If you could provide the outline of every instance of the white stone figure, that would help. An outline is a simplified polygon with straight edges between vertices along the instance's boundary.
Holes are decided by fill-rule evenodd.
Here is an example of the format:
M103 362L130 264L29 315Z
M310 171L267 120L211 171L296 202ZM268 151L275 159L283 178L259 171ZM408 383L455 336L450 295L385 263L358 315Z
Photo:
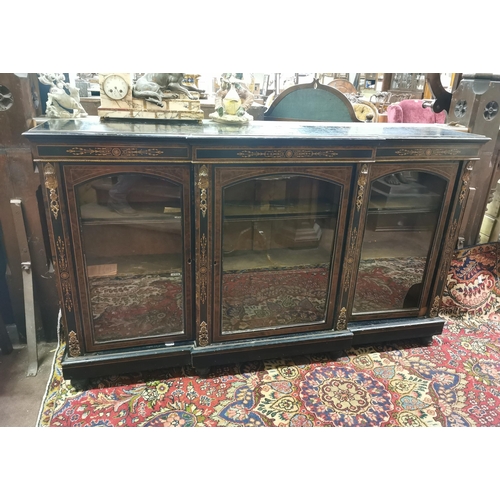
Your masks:
M87 117L88 114L80 103L79 89L64 81L64 75L60 73L44 73L39 75L39 81L44 84L50 86L46 107L46 115L51 118L78 118Z

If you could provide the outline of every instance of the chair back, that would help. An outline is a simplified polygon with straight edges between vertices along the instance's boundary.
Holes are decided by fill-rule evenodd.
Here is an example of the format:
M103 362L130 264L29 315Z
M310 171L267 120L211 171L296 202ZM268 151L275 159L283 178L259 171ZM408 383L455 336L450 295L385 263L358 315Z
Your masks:
M326 85L320 84L316 79L311 83L294 85L285 90L275 99L270 107L263 115L264 120L301 121L346 122L359 122L354 111L353 105L340 91Z

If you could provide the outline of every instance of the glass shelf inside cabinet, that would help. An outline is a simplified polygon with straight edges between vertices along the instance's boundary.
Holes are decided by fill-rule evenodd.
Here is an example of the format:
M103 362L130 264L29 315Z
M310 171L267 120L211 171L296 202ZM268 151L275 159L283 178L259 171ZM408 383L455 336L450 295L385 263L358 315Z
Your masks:
M292 326L296 324L324 322L328 300L331 266L341 193L340 187L334 183L305 176L278 175L254 178L225 188L223 194L223 221L222 242L223 264L222 289L222 332L234 332L252 329Z
M440 214L447 184L443 178L427 172L402 171L374 180L371 186L366 227L364 236L353 308L353 315L403 310L411 310L418 311L422 292L424 273Z
M94 335L96 342L102 342L179 333L183 332L183 287L182 192L180 186L163 179L135 174L120 174L89 181L77 187L77 197L89 295L93 318Z

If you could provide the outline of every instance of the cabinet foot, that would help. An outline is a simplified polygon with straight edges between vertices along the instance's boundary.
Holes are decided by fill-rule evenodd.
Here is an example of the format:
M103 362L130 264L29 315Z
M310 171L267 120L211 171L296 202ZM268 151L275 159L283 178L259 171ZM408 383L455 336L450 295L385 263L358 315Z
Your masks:
M196 373L198 377L205 378L206 378L210 371L210 367L205 367L201 368L195 368Z
M426 337L422 337L420 340L422 344L422 345L427 346L431 345L433 341L433 336L428 336Z
M73 388L78 391L85 391L88 387L89 383L89 379L72 379L71 378L70 383Z
M331 351L329 354L329 356L332 361L336 361L344 355L345 355L345 351Z

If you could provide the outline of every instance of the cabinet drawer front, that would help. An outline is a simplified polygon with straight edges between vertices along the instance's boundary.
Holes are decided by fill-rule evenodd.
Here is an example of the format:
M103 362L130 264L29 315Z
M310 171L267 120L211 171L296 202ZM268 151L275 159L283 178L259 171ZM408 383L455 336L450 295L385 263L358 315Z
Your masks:
M308 162L324 162L325 160L338 162L355 160L362 161L368 161L374 157L374 148L350 147L269 147L265 146L248 148L248 146L234 147L210 147L194 146L193 151L195 161L217 161L217 163L227 162L232 163L238 162L245 163L259 163Z
M158 146L154 145L149 145L125 146L122 144L112 144L104 146L88 146L76 144L71 145L65 144L63 145L38 145L37 150L38 156L43 159L50 158L74 158L75 160L84 159L129 160L186 160L190 158L189 147L185 144L171 144Z
M379 147L377 150L377 160L394 161L428 160L430 158L434 161L452 160L459 159L477 159L477 146L472 146L462 145L457 147L453 145L434 147L436 146L416 147L413 145L404 146L404 144L392 147Z

